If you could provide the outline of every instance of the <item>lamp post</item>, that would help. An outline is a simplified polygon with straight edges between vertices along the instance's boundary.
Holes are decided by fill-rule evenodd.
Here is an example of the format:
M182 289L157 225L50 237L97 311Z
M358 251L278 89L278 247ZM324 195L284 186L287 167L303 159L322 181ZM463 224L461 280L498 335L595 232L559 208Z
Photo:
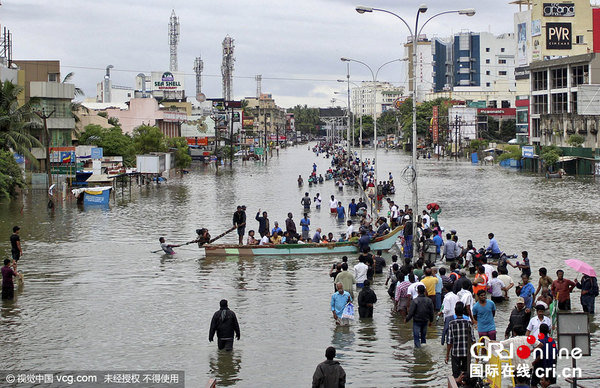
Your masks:
M382 9L362 6L358 6L355 8L358 13L362 14L366 12L370 13L376 11L387 13L396 17L402 21L407 27L412 38L413 50L412 49L413 80L412 101L413 105L412 142L412 155L413 183L412 187L413 223L413 240L417 235L418 196L417 191L417 134L416 113L417 83L416 72L417 74L417 49L418 37L425 26L429 21L438 16L451 13L457 13L461 15L472 16L477 12L473 9L451 10L438 13L432 16L425 21L419 29L419 14L427 12L428 8L425 4L419 6L416 17L414 31L410 26L402 17L390 11ZM417 244L413 241L413 258L418 256Z
M361 61L349 58L343 57L342 56L341 61L346 62L356 62L361 64L368 68L371 73L373 81L371 91L371 95L373 114L374 138L374 183L377 188L377 139L376 98L376 89L377 77L380 70L385 66L391 63L403 61L407 60L407 58L397 59L392 60L385 63L380 66L375 73L373 71L370 66L365 63ZM362 135L361 137L361 148L362 146ZM361 157L361 165L362 163L362 155Z
M359 139L360 143L359 147L360 171L362 177L362 122L362 112L359 117ZM354 146L354 115L352 118L352 136L353 148ZM339 82L343 83L348 82L348 84L352 83L352 84L357 87L361 87L359 85L355 83L348 80L349 81L341 80L342 79L336 81Z
M348 167L350 167L351 160L350 139L350 98L348 93L348 101L345 103L347 104L346 117L347 131L346 136L348 152ZM334 94L339 95L343 95L347 93L338 92L334 92ZM335 101L339 100L334 98Z

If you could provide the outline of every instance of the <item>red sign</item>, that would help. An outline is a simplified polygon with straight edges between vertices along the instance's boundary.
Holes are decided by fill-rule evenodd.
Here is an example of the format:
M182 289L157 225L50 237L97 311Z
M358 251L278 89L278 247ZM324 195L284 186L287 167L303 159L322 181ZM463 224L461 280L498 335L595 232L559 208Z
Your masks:
M432 132L433 143L436 144L438 143L439 131L438 120L439 110L438 112L439 107L437 106L433 106L432 109Z
M188 146L189 145L196 145L201 146L199 145L206 146L208 145L208 138L206 137L188 137L186 138Z
M270 135L270 140L272 141L276 141L277 139L277 135L273 134ZM279 141L284 141L286 140L286 136L283 135L279 135Z

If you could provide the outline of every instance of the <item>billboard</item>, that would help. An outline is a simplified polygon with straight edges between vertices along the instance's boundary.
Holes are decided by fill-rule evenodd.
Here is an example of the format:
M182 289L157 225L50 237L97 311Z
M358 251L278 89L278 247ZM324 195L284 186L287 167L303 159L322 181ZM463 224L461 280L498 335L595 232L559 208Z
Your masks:
M575 7L574 3L543 3L543 17L575 17Z
M571 23L546 23L546 49L572 49Z
M433 106L432 109L432 140L434 144L438 144L439 132L439 127L438 123L439 115L439 107L437 106Z
M519 23L517 26L517 61L518 65L523 66L528 64L528 60L527 27L527 23Z
M542 28L541 27L541 20L539 19L535 20L532 20L531 23L531 36L540 36Z
M152 91L160 90L163 91L181 91L185 90L184 78L184 74L180 72L174 72L167 71L163 72L151 72L151 85Z

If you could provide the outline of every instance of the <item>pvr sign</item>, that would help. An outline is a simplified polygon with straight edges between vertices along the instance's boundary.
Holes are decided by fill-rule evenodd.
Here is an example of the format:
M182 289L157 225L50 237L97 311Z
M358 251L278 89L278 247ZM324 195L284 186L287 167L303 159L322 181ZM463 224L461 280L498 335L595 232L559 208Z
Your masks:
M571 23L546 23L546 49L571 49L572 45Z

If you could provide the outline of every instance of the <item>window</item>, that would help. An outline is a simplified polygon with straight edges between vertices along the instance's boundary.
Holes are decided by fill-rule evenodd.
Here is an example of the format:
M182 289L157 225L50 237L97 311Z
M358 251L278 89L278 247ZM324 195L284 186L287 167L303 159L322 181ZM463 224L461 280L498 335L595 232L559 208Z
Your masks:
M505 64L507 63L506 59L499 59L498 62L500 64Z
M486 75L490 75L490 71L488 71L490 70L486 71Z
M546 95L534 95L533 98L533 114L544 114L548 113L547 104L548 106L548 96Z
M532 88L534 91L547 90L548 85L547 72L544 70L540 71L537 71L533 72L532 83Z
M566 88L567 86L567 69L565 68L560 68L556 69L551 69L552 89L557 89Z
M576 44L582 44L586 43L584 41L584 36L582 35L577 35L576 38Z
M488 104L488 108L497 108L497 101L493 100L495 101L489 101Z
M486 52L490 52L490 48L486 48Z
M486 59L485 63L488 64L490 64L490 59Z
M59 73L48 73L48 82L60 82L59 79Z
M570 109L570 113L577 113L577 92L572 92L571 94Z
M562 113L567 113L568 106L567 105L567 93L556 93L551 95L551 102L552 108L551 113L557 114Z
M571 79L572 87L575 87L581 84L586 84L589 82L588 71L588 65L582 65L580 66L573 66L571 69Z
M499 75L502 76L506 76L507 74L507 72L505 71L499 71Z
M540 119L538 118L532 118L532 137L537 137L538 139L541 135L540 126Z
M487 82L486 85L486 87L490 87L491 83L490 85L490 82Z
M504 100L502 100L501 103L501 108L510 108L510 101Z
M501 52L505 52L505 48L501 48Z

